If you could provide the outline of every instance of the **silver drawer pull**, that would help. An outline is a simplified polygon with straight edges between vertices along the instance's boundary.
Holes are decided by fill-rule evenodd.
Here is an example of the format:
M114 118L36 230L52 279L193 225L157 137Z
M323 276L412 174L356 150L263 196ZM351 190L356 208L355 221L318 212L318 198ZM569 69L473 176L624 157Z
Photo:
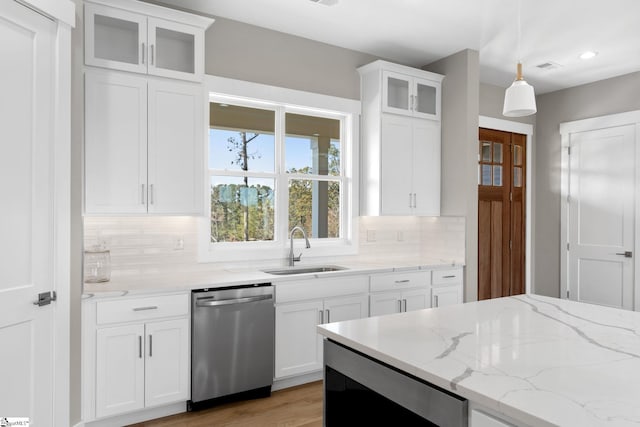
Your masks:
M133 308L133 311L138 311L153 310L158 309L158 306L148 306L144 307L139 307Z
M395 283L409 283L410 281L409 279L406 279L402 280L396 280Z
M441 277L445 278L454 278L457 276L455 275L446 275Z

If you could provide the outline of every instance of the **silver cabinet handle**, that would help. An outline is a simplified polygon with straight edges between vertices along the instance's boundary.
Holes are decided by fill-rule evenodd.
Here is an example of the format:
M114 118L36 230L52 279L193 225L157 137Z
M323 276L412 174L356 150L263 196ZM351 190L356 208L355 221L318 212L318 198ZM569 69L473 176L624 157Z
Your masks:
M412 205L412 193L409 193L409 208L410 208L414 207Z
M146 56L145 42L141 43L141 63L144 64L145 64L145 54Z
M154 46L153 44L151 45L150 46L151 59L150 61L151 65L154 65Z
M412 110L413 110L414 100L414 96L412 95L410 95L409 102L409 108L407 109Z
M455 275L447 275L443 276L443 278L454 278L457 276Z
M411 281L408 279L405 279L401 280L397 280L394 282L398 284L403 283L408 283Z
M399 306L399 312L401 313L403 311L402 308L402 300L398 300Z
M403 299L404 305L404 312L407 312L407 300L405 299Z
M150 204L154 204L154 184L150 184L149 191Z
M153 335L149 334L149 357L152 357L152 336Z
M413 100L413 110L416 111L417 111L418 97L418 95L414 95Z
M438 295L435 295L434 297L435 307L438 307L439 306Z
M416 208L417 208L417 197L416 193L413 193L413 206L411 207Z
M137 337L139 338L139 358L142 358L142 336Z
M330 310L328 309L327 308L326 313L327 323L330 323Z
M320 322L318 323L323 324L324 322L324 312L323 310L319 310Z
M145 203L145 184L141 184L141 204L144 205Z
M153 310L158 309L158 306L147 306L143 307L139 307L133 308L133 311L140 311Z

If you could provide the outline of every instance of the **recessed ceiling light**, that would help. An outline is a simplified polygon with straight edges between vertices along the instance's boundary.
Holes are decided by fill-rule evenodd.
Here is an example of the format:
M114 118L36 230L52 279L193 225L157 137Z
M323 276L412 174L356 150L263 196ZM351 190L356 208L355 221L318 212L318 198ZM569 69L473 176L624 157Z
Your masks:
M311 2L321 4L328 6L330 6L334 5L338 3L338 0L310 0Z
M584 51L579 57L584 60L591 59L598 55L598 53L593 51Z

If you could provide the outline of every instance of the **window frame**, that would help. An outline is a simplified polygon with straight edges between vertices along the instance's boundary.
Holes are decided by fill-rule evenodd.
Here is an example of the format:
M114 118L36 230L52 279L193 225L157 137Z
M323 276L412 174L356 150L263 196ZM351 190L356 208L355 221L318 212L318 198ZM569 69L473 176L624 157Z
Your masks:
M302 250L298 241L294 243L296 253L303 251L303 261L315 257L356 254L358 239L355 219L358 213L358 152L360 103L354 100L206 75L205 79L207 120L204 163L205 195L205 215L199 220L198 235L198 262L253 261L281 259L284 263L289 251L288 225L289 181L293 179L340 182L340 238L310 238L311 248ZM274 241L234 242L210 243L210 189L212 176L245 176L242 171L213 172L209 168L209 102L223 102L236 105L275 111L276 117L275 126L274 173L250 172L246 176L259 178L275 176L274 237ZM287 113L309 115L340 120L340 176L308 174L293 174L285 172L285 117ZM296 241L302 237L295 235Z

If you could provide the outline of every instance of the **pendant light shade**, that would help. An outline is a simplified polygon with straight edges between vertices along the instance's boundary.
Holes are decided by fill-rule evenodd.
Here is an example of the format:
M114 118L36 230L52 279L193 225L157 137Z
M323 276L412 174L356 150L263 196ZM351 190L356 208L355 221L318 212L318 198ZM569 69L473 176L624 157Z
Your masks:
M535 114L537 111L534 88L525 81L522 74L522 63L517 63L517 74L516 79L509 88L506 89L503 110L503 115L509 117L520 117Z

